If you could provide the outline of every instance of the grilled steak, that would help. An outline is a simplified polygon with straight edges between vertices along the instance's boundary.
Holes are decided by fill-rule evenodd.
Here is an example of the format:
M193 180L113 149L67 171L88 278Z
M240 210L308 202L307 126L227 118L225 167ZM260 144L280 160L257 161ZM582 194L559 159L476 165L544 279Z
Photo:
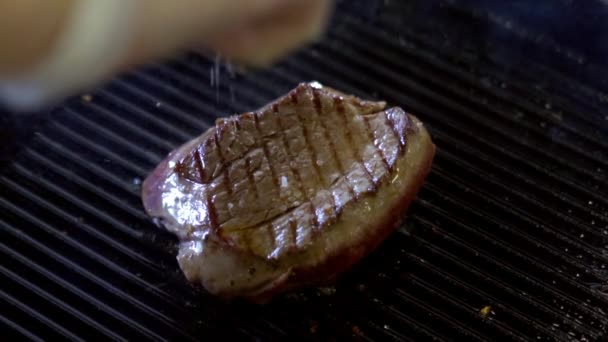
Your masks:
M433 160L435 147L423 125L418 119L399 108L386 108L385 102L372 102L349 96L314 82L301 84L289 93L257 111L219 120L205 133L172 152L143 183L143 202L149 216L161 219L164 227L178 236L181 242L177 260L187 279L202 284L208 292L226 298L244 298L255 301L267 300L277 293L325 281L346 270L377 247L395 228L424 181Z

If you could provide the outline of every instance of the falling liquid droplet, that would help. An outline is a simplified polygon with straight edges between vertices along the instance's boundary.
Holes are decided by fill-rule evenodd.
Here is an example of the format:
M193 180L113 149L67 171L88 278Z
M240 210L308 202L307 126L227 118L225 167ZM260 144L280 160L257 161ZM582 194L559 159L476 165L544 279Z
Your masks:
M220 77L220 72L221 56L220 54L216 54L215 61L214 61L215 81L216 105L217 104L219 103L219 97Z

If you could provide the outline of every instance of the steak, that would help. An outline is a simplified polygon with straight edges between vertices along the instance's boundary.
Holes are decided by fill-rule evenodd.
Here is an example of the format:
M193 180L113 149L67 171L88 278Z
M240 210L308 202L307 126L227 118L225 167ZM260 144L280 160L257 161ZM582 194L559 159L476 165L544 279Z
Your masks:
M287 94L257 111L220 119L203 134L171 152L143 182L143 204L148 214L162 222L162 226L180 239L180 247L177 258L181 269L188 280L201 285L210 293L226 299L242 298L257 302L268 301L276 294L326 282L348 269L372 251L396 228L429 173L436 148L423 124L414 116L397 107L387 108L385 102L367 101L312 82L301 84Z

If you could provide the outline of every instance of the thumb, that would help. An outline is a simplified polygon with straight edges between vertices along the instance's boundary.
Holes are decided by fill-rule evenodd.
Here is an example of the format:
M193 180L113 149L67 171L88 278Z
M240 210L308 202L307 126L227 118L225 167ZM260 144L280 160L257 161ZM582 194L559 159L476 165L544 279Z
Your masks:
M140 0L138 10L134 19L134 39L126 62L128 66L154 59L169 56L179 50L206 43L223 32L238 26L242 23L252 19L262 17L282 7L292 3L306 2L307 0L184 0L177 1L157 0Z
M326 0L311 0L286 3L260 17L256 17L245 21L239 25L228 29L213 37L208 43L212 50L218 51L224 56L236 62L256 66L266 66L299 47L317 38L324 30L331 7L331 2Z

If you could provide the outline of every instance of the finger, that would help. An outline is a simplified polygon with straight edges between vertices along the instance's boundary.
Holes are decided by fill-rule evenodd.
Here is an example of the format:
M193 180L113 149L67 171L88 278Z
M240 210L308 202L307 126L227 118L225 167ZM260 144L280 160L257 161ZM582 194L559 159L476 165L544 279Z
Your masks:
M310 42L319 37L325 28L328 16L331 8L331 1L321 0L310 1L293 3L289 6L282 7L262 17L216 36L210 42L210 47L235 62L256 66L265 66L273 62L277 59L291 52L302 45Z
M55 0L51 1L25 0L14 1L6 0L0 0L0 45L2 49L0 56L0 75L6 77L21 73L37 63L51 52L53 46L57 41L69 17L76 0Z
M136 29L134 42L125 65L129 66L153 59L172 55L178 50L186 49L207 41L219 33L237 26L241 23L263 16L277 8L293 3L306 2L307 0L184 0L177 1L157 0L141 0L139 11L136 17L134 25Z

